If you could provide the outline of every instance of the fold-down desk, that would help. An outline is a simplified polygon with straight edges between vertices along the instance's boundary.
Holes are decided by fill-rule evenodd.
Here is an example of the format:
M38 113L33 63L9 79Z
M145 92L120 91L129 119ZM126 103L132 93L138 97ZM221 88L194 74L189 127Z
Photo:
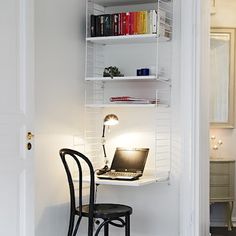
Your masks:
M168 180L168 178L164 177L144 176L143 176L138 179L139 180L127 181L119 180L115 180L97 179L99 178L95 177L95 183L97 184L106 185L110 185L127 186L139 186L146 185L157 182L167 182ZM88 176L84 176L83 179L84 182L90 182L90 177ZM73 180L76 181L76 178Z

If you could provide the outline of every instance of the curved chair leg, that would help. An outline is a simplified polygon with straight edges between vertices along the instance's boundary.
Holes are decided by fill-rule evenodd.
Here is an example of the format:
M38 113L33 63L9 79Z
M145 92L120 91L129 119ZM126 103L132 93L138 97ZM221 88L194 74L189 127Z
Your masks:
M108 230L108 225L110 220L105 220L104 218L104 220L99 226L96 231L94 236L98 236L101 229L104 228L104 235L106 231L105 227L107 227L107 232Z
M76 224L73 234L73 236L76 236L78 230L82 217L83 216L79 216L79 217Z
M93 223L93 218L89 218L88 221L89 219L88 226L88 236L93 236L93 228L94 224L93 226L94 221Z
M125 236L130 236L130 215L126 215L128 216L125 216Z
M69 223L68 236L72 236L73 232L74 224L75 216L76 215L72 214L71 213Z
M106 223L104 226L104 236L109 236L109 223Z

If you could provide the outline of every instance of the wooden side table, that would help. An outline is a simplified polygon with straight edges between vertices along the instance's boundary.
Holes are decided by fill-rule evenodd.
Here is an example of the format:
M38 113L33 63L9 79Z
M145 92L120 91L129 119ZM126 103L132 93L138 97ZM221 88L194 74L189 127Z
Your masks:
M232 214L234 202L235 188L235 183L234 179L235 173L235 160L225 159L211 159L210 162L210 202L211 204L216 203L225 203L227 207L227 220L228 230L232 230L233 225L232 222Z

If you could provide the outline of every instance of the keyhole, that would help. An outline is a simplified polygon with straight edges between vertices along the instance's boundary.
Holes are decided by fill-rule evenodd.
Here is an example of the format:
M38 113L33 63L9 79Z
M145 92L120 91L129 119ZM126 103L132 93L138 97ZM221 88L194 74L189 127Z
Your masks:
M27 149L30 150L31 150L32 146L32 144L31 143L27 143Z

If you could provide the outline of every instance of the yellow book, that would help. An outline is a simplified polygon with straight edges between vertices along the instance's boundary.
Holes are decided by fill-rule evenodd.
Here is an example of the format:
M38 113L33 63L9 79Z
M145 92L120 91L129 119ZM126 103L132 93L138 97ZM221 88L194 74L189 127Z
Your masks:
M143 11L142 15L143 13L143 28L142 32L143 34L147 34L148 32L148 11Z
M142 12L140 11L138 12L137 13L137 32L138 34L142 34L143 28L143 19Z

